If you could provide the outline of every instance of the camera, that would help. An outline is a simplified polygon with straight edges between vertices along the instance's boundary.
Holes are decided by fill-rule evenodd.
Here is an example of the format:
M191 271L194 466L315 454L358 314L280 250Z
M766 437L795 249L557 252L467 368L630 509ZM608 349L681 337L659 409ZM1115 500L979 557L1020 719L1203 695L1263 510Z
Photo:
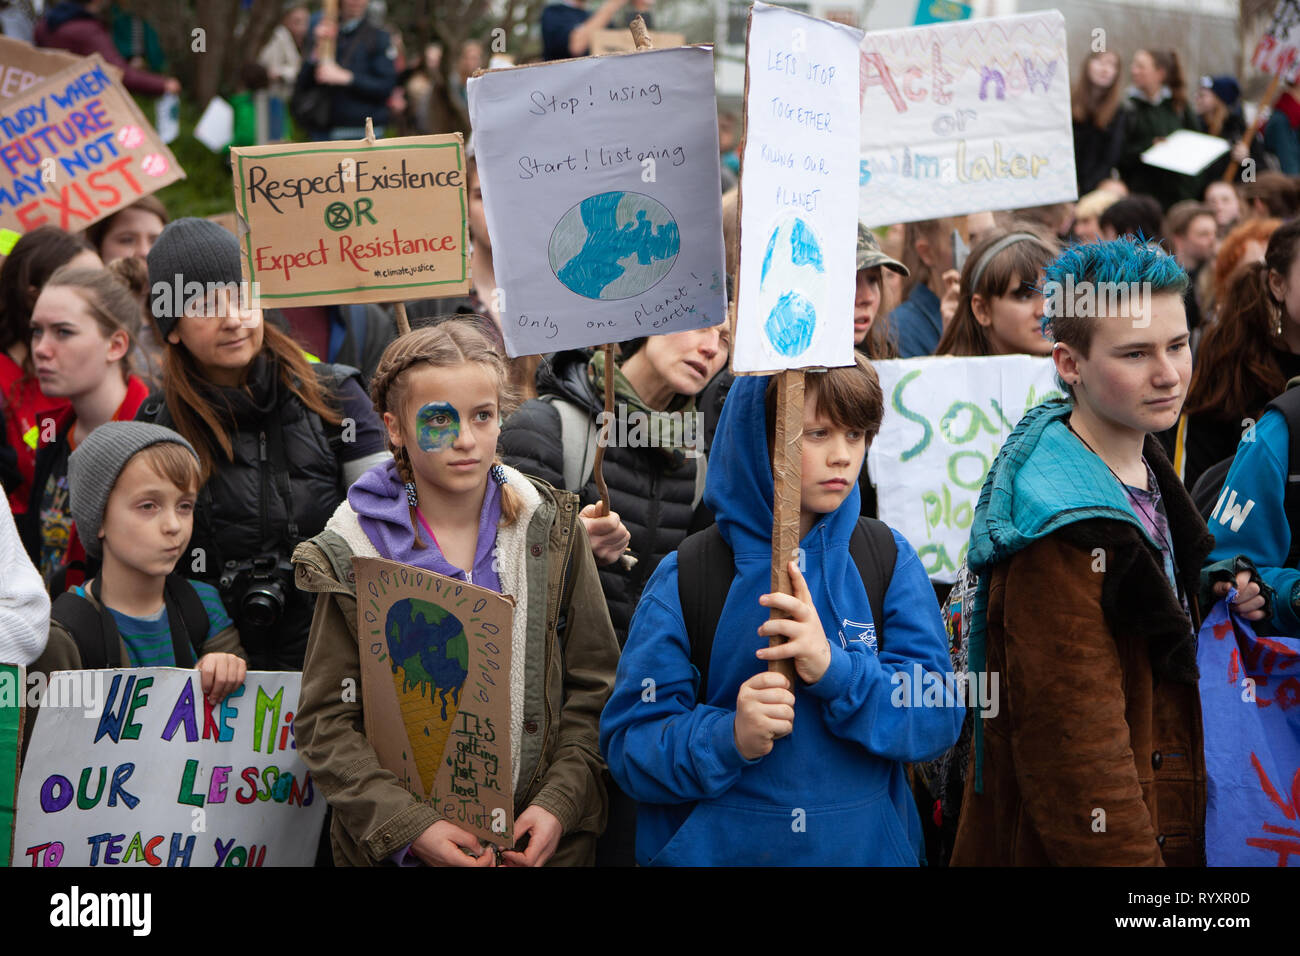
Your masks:
M277 554L263 554L241 561L226 561L219 582L219 590L227 605L238 609L238 619L256 627L267 627L277 622L283 613L287 593L293 589L293 568L289 561Z

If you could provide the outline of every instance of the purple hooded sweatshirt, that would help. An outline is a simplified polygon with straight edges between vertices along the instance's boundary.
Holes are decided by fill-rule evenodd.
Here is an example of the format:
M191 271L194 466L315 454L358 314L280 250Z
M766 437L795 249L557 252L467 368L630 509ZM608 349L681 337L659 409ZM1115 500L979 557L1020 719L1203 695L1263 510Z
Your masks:
M404 486L392 459L368 469L348 490L348 502L357 515L363 531L384 558L422 568L501 593L500 577L493 567L497 530L501 515L501 497L499 484L489 478L480 516L475 559L471 574L449 563L426 529L423 534L427 547L421 551L414 548L414 534Z

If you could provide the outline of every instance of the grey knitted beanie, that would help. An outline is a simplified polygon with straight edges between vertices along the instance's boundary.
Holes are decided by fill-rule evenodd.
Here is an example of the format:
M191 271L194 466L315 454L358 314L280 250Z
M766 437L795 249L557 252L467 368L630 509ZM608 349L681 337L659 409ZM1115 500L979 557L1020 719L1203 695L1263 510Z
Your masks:
M198 462L198 457L190 443L173 430L147 422L126 421L106 423L93 430L70 454L68 462L69 507L80 539L89 557L98 557L102 551L99 533L109 496L121 473L133 456L142 450L156 444L170 442L183 446Z
M206 287L207 283L238 283L241 279L240 252L238 241L227 229L206 219L186 217L167 224L147 256L151 310L163 338L170 332L182 313L185 286L196 282ZM166 292L159 291L159 283L164 285Z

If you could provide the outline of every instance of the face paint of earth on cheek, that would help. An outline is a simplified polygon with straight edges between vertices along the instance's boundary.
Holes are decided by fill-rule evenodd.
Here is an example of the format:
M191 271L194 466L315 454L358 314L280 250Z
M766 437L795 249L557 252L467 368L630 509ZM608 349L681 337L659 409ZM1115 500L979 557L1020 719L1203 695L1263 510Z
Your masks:
M418 410L416 418L416 435L419 448L426 452L436 452L450 448L459 436L460 419L457 410L445 401L426 404Z

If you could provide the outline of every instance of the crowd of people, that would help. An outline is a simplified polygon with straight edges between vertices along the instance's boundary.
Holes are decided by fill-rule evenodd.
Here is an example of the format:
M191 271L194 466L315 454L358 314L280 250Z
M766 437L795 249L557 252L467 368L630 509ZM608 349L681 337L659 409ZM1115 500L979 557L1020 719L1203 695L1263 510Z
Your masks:
M612 370L603 350L508 359L495 307L492 253L471 143L468 182L473 290L467 297L405 303L414 329L400 336L389 307L349 305L261 310L239 297L239 242L223 227L143 199L75 235L47 226L22 235L0 267L0 378L6 506L0 509L0 658L38 671L149 666L196 667L214 703L256 670L302 670L296 746L332 811L321 865L1203 864L1206 776L1195 655L1200 620L1220 597L1263 633L1300 637L1300 583L1291 449L1300 361L1300 172L1290 89L1249 145L1234 77L1204 77L1191 97L1176 52L1140 49L1130 60L1131 91L1116 53L1089 56L1072 94L1079 202L858 229L853 365L806 376L800 487L800 559L789 564L791 594L771 587L776 380L728 374L728 325L622 342ZM354 556L398 560L514 597L510 690L515 846L496 852L410 793L381 762L365 730L361 701L338 690L360 676ZM1065 396L1028 410L987 473L956 590L932 586L911 542L879 521L864 462L888 409L872 362L901 356L1050 356ZM262 58L266 72L297 100L312 85L332 87L310 136L355 139L367 115L384 125L398 77L389 34L366 19L363 0L342 0L337 28L292 9ZM1047 313L1045 287L1134 282L1149 290L1147 325L1123 315ZM583 56L593 30L646 3L554 4L542 16L546 57ZM1195 178L1144 165L1140 154L1176 129L1200 129L1230 142L1226 160ZM675 440L606 446L598 483L595 463L607 370L618 409ZM951 684L954 668L1005 675L997 706L978 716ZM735 187L722 194L730 291L738 256ZM924 707L898 702L898 683L927 675L942 688ZM80 21L60 3L37 32L56 41ZM173 308L170 287L185 282L211 289ZM459 79L481 66L482 45L459 52ZM307 38L334 40L336 59L315 62ZM721 116L723 153L735 150L734 117ZM1229 489L1255 510L1221 511Z

